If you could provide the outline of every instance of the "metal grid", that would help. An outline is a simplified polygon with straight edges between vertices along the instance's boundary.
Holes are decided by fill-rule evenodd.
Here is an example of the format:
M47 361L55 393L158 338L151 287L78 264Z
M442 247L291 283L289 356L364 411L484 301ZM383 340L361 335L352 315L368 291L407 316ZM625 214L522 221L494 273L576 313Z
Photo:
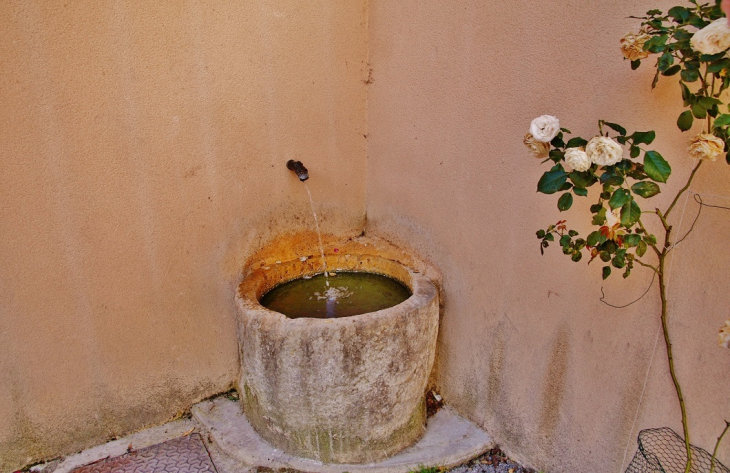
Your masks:
M116 457L104 459L82 467L77 468L70 473L208 473L217 473L206 448L199 434L193 434L135 451Z

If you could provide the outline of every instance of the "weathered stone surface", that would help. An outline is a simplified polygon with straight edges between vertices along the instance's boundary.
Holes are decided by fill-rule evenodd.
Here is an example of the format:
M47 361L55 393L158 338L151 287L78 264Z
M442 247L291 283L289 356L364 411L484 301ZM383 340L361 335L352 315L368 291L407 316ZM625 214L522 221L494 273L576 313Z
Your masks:
M458 465L485 452L494 446L494 442L485 432L469 421L461 417L449 407L445 407L428 419L426 431L418 442L386 460L364 464L330 464L291 455L274 447L262 439L252 428L242 411L240 404L221 397L213 400L201 402L192 408L192 414L207 433L208 447L217 468L221 473L255 471L261 467L275 471L292 470L315 473L405 473L418 470L422 467L439 467L446 468ZM225 458L236 466L226 470ZM222 453L217 456L217 449Z
M433 364L438 326L439 308L437 290L428 278L394 261L371 254L349 254L327 255L329 270L359 270L383 274L396 278L410 287L414 295L397 306L372 313L338 319L291 319L262 307L257 301L270 288L282 282L319 271L322 267L317 258L299 259L252 270L240 285L237 300L240 309L238 331L242 367L239 382L242 404L250 423L260 435L275 446L291 454L330 463L353 463L374 462L390 456L415 442L423 433L425 424L424 391Z

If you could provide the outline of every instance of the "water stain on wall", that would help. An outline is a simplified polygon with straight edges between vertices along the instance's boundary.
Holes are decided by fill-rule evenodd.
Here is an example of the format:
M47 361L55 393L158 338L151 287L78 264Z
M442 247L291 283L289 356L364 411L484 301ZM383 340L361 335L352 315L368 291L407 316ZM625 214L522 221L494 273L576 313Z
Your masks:
M550 356L545 376L539 425L539 431L542 437L551 445L556 437L562 406L565 400L566 386L568 379L570 333L566 326L562 326L558 331L550 351Z

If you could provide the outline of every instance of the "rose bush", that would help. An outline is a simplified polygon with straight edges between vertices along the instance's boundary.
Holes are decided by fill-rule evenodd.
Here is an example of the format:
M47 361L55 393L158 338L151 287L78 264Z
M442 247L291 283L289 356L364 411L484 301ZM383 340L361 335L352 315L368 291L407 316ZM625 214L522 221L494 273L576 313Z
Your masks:
M717 1L712 4L700 4L695 0L689 0L690 7L676 6L667 11L651 10L643 17L638 34L628 33L620 40L621 52L636 70L643 60L652 57L656 60L652 89L661 77L677 76L684 109L676 121L681 132L689 131L698 120L703 130L690 141L687 159L696 159L695 165L686 183L676 194L664 211L645 201L659 194L672 173L671 165L660 153L650 148L656 137L655 131L635 131L631 134L620 124L599 120L598 135L587 140L579 136L570 137L570 130L559 127L558 119L549 115L538 117L531 123L530 131L537 141L549 142L549 151L539 148L539 155L552 167L543 173L537 184L538 193L558 194L557 207L562 212L569 210L575 198L591 198L592 223L596 228L583 239L564 219L537 232L541 252L556 240L573 262L580 262L584 253L589 255L589 264L597 259L603 262L602 276L605 280L618 268L627 279L636 265L648 268L659 282L661 305L661 320L670 372L680 406L686 453L685 473L692 469L692 455L686 408L679 381L674 369L668 324L665 261L676 244L670 217L680 198L689 188L701 165L723 155L730 165L730 117L726 91L730 86L730 20L723 16L722 10L730 12L730 0ZM730 348L730 319L719 332L721 346ZM533 142L524 142L536 154ZM644 219L655 219L645 225Z

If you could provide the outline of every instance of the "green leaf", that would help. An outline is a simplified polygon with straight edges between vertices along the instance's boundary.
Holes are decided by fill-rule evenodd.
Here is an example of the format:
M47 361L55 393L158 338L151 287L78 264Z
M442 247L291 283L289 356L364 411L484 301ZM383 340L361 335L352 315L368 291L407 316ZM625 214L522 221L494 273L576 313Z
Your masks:
M636 251L637 256L642 257L643 257L646 252L648 248L648 246L646 242L642 240L638 243Z
M631 196L629 191L622 188L618 188L613 194L609 202L609 206L613 209L622 207L631 200Z
M577 196L581 196L583 197L587 196L588 192L587 189L578 187L573 187L573 191Z
M594 204L590 206L590 212L595 214L596 213L600 211L603 207L601 203L597 203L599 204Z
M630 148L630 157L633 159L637 158L640 154L641 149L637 146L633 145Z
M681 78L684 82L693 83L691 82L696 82L699 78L699 71L694 69L684 69L681 73Z
M599 231L593 231L587 238L586 243L588 246L595 247L606 241L606 236Z
M626 262L624 257L622 256L617 255L611 260L612 265L618 269L620 269L626 266Z
M617 124L609 122L604 121L603 124L604 124L610 128L617 132L622 136L626 136L627 132L625 128Z
M730 114L720 114L716 119L714 123L715 128L716 127L721 127L725 126L730 125Z
M660 187L656 183L652 182L637 182L630 188L634 193L644 198L649 198L654 196L660 193L661 191Z
M569 236L573 237L578 235L580 233L574 230L569 230L568 235L569 233Z
M659 53L663 51L667 42L669 38L668 35L661 35L657 36L654 36L645 43L643 47L643 51L649 51L652 53Z
M553 194L559 191L566 182L568 175L561 166L557 166L552 169L544 173L537 185L537 191L546 194Z
M641 241L642 243L641 236L637 234L636 234L628 234L623 237L623 240L625 244L629 247L636 247Z
M657 134L653 131L643 132L636 131L638 132L634 132L632 136L634 144L643 144L650 145L654 140Z
M572 205L573 201L573 197L571 193L567 192L566 192L559 198L558 203L558 208L561 212L564 211L569 210Z
M649 245L656 245L657 243L657 238L652 233L651 235L647 235L643 237L643 240Z
M680 81L679 83L682 91L682 97L685 101L689 99L692 95L688 87L684 83Z
M605 224L606 220L606 210L603 206L594 216L592 220L592 224L595 225L601 226Z
M673 18L679 23L686 21L690 15L690 11L684 7L676 6L668 10L667 14Z
M664 74L665 71L674 63L674 59L670 51L665 51L660 57L658 61L657 60L657 65L658 71Z
M701 119L705 119L707 115L707 111L703 106L698 103L693 105L692 104L691 111L695 118Z
M722 104L722 103L723 102L716 98L712 97L700 97L697 103L704 108L709 110L713 105L717 105Z
M688 110L681 113L677 121L677 126L681 131L685 131L689 130L692 126L694 118L691 111Z
M563 138L563 133L561 132L550 141L551 145L556 148L562 148L566 145L565 144L562 138Z
M571 257L571 260L574 262L579 262L582 258L582 253L579 251L574 251Z
M564 247L570 244L572 240L570 236L568 235L563 235L559 241L559 244Z
M573 182L576 187L586 188L592 185L595 181L595 177L590 171L584 172L572 171L569 175L570 180Z
M604 266L602 270L602 276L604 280L608 278L610 276L611 272L611 267L609 266Z
M623 274L623 278L625 279L629 277L631 273L631 270L627 267L626 271Z
M544 238L544 237L546 233L545 231L541 229L536 232L537 238L540 239Z
M631 69L634 70L638 69L640 67L641 61L642 60L633 60L635 61L631 61Z
M699 59L703 62L710 62L718 60L724 57L726 53L724 51L719 53L713 54L702 54Z
M624 227L629 228L635 224L640 219L641 215L641 210L637 203L633 199L622 207L621 212L621 223Z
M730 59L724 58L707 66L707 71L711 73L714 73L719 72L729 66L730 66Z
M551 233L547 233L549 234L546 234L544 239L548 241L554 241L554 235Z
M570 139L567 143L565 147L568 148L581 147L585 146L588 142L588 141L580 137L575 137Z
M661 73L665 76L671 76L675 75L680 72L682 68L681 65L676 64L668 68L664 71Z
M651 179L657 182L665 183L670 175L671 173L671 168L668 162L656 151L646 151L644 158L644 170Z

